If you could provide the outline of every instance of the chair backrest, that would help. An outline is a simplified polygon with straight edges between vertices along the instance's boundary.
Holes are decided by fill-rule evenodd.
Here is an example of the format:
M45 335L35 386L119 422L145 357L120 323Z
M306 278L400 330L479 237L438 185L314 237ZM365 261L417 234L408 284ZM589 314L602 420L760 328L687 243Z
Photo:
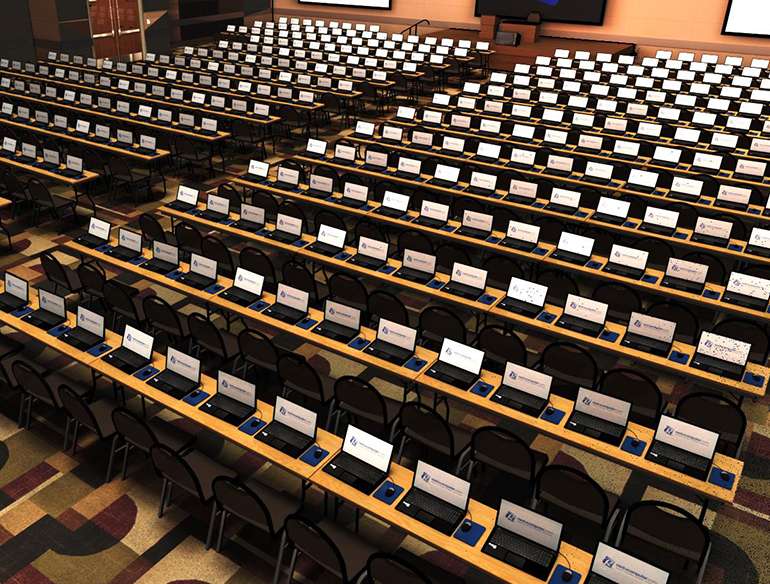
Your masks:
M631 369L619 368L605 372L599 384L599 392L631 403L630 420L648 427L656 427L663 403L663 397L656 383L645 374Z
M167 334L180 339L183 335L182 321L179 314L169 303L162 298L156 295L149 295L143 298L142 304L145 316L152 327Z
M277 366L279 375L285 388L295 391L303 396L320 403L326 403L331 396L326 395L325 389L320 377L316 370L301 356L293 354L284 354L279 358Z
M675 417L720 434L717 446L717 451L727 455L735 457L740 450L747 423L746 415L738 405L725 396L707 392L697 392L688 394L680 399L676 407Z
M104 290L104 286L106 282L106 273L97 260L92 262L82 263L77 267L77 274L85 292L90 294L99 296L103 295Z
M48 280L69 290L71 285L65 269L59 260L50 252L43 252L40 256L41 264Z
M150 448L150 453L154 468L162 477L168 480L175 485L196 496L202 502L206 501L201 485L200 480L187 461L179 454L167 446L162 444L155 444Z
M124 407L119 407L112 411L112 419L118 434L131 444L148 454L153 445L158 444L158 440L150 425L144 419L128 409Z
M283 526L275 526L268 507L255 491L240 480L225 476L221 476L214 479L212 486L214 495L219 507L256 526L272 535Z
M134 300L128 293L126 286L111 280L105 283L104 288L104 299L108 309L109 310L135 323L139 323L141 320Z
M500 374L504 373L508 361L521 365L527 366L527 350L525 344L514 332L497 325L487 325L477 334L474 345L485 352L484 369Z
M645 237L636 241L633 246L634 248L648 252L648 266L652 268L661 269L665 269L669 259L676 256L674 249L668 242L659 238L651 237Z
M452 244L441 244L436 250L436 270L445 273L450 273L455 262L462 263L468 265L472 263L469 255L465 249Z
M310 302L316 302L319 297L315 278L305 265L293 260L285 263L282 269L282 282L295 288L308 292L310 297Z
M537 477L535 487L535 495L538 500L544 502L548 507L555 506L571 515L600 526L605 525L609 518L609 500L604 490L587 474L574 468L561 465L548 465L543 468ZM564 530L571 530L568 523Z
M369 294L367 303L368 311L370 318L370 324L376 323L380 317L409 327L409 316L408 311L402 301L392 294L388 292L380 290L376 290Z
M537 368L543 372L553 377L552 390L558 394L570 397L576 396L579 387L594 388L598 380L599 368L592 355L582 347L567 341L557 341L549 345L543 350Z
M231 253L227 246L217 237L213 235L205 235L202 240L202 255L213 260L217 261L218 272L226 276L231 277L234 275L235 267Z
M489 285L504 291L507 291L512 277L523 278L523 272L519 264L509 257L497 254L493 254L486 259L483 265L488 274L487 282Z
M708 269L706 280L713 283L720 285L724 284L725 278L727 271L723 262L716 256L712 254L704 252L691 252L682 257L685 260L709 266Z
M476 430L472 436L470 453L473 460L493 468L504 473L529 482L534 480L536 471L536 460L529 446L518 436L503 428L491 426L485 426Z
M48 187L38 179L32 178L27 182L27 189L30 195L30 197L33 201L49 205L52 204L52 198Z
M77 394L74 390L67 385L63 384L58 389L59 396L63 407L69 416L84 426L96 433L100 438L104 437L92 411L89 406L82 397Z
M253 205L264 209L265 213L265 219L269 221L274 221L275 219L280 205L273 194L262 190L254 190L251 194L251 201Z
M191 337L196 344L205 350L215 354L223 358L227 358L225 343L222 333L218 327L201 313L193 312L188 315L188 325Z
M448 423L435 409L416 402L409 402L402 406L399 416L399 424L405 436L434 452L442 455L451 459L456 455L454 437Z
M282 214L297 218L302 220L303 231L308 231L308 224L306 215L300 206L294 202L284 200L279 205L278 212Z
M372 584L431 584L431 581L417 569L397 556L386 553L376 553L371 555L367 563L366 573L369 579Z
M696 315L687 307L682 304L675 301L664 301L648 306L647 315L674 322L676 323L675 339L685 342L689 344L693 344L697 341L699 333L699 321Z
M329 296L334 300L349 305L362 311L366 310L368 302L368 293L361 279L344 272L337 272L330 277L327 283L329 291Z
M397 242L397 247L399 258L403 255L404 251L408 249L414 251L432 255L434 254L434 249L430 239L424 233L412 229L408 229L399 234Z
M285 525L286 534L290 542L305 556L309 558L340 579L345 583L349 581L344 559L340 551L329 536L317 525L298 515L293 515L287 518Z
M368 381L351 375L347 375L337 379L334 386L334 394L338 407L352 415L356 420L357 425L368 431L373 428L373 433L385 439L385 431L389 421L387 417L387 410L384 398Z
M275 268L268 255L258 248L251 246L242 248L239 254L239 265L245 269L264 276L264 289L274 291L277 282L275 272Z
M261 332L254 329L245 328L239 333L238 338L239 351L242 357L247 361L259 367L276 373L279 356L278 350L270 339Z
M475 199L467 197L457 197L453 199L451 207L451 214L453 218L459 221L462 221L465 211L471 211L479 213L485 213L486 211L485 206Z
M139 221L140 227L143 238L148 242L157 241L165 243L168 241L166 232L158 220L154 215L148 213L144 213L140 216Z
M465 325L455 312L441 306L427 306L420 314L418 327L421 340L423 343L428 342L440 345L445 337L458 342L466 343L466 329Z
M731 318L721 321L713 327L712 332L731 338L752 344L749 356L749 360L764 365L768 358L768 352L770 341L766 328L755 321L737 318Z
M357 243L361 236L380 241L388 241L386 234L380 227L380 226L369 220L358 220L355 225L355 240Z
M34 368L29 364L21 359L17 359L11 363L11 370L19 388L26 393L51 406L55 405L56 401L54 397L53 390L43 376Z
M642 300L638 293L631 287L621 283L606 283L600 285L595 288L591 297L594 300L608 304L607 319L611 321L620 323L627 324L629 320L631 312L641 312L642 308Z
M197 227L185 221L181 221L175 225L174 234L179 248L196 253L200 253L202 248L203 236Z
M315 214L313 221L316 234L322 225L325 225L346 232L346 242L351 238L350 234L347 234L347 227L344 221L340 215L328 209L324 209Z
M242 200L240 193L233 185L226 183L221 183L217 189L217 195L226 198L230 201L230 210L239 211Z
M577 283L572 277L562 271L552 270L545 270L537 276L536 282L540 284L548 287L546 301L559 306L564 306L566 299L569 294L575 294L579 295L580 291Z

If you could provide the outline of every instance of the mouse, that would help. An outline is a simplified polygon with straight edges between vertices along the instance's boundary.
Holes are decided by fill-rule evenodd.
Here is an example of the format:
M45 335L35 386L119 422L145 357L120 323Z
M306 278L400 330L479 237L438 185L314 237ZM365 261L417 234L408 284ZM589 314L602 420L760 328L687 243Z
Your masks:
M549 406L545 409L547 415L552 415L554 412L554 408L550 406Z
M720 470L720 478L724 481L730 480L729 479L730 475L729 474L727 471L722 470L721 472Z
M631 446L635 448L639 446L640 442L638 439L634 438L632 438L631 441Z
M197 397L199 395L200 391L199 390L195 390L189 395L192 397Z
M572 581L573 573L571 570L567 569L562 572L561 579L566 582Z
M463 532L467 532L471 529L471 525L470 521L467 521L467 520L463 522L461 526L461 531Z
M256 418L251 420L250 425L251 427L255 427L259 425L260 421Z
M316 449L313 454L316 459L320 459L323 454L323 451L320 449Z
M395 488L391 486L388 486L385 491L386 498L387 497L392 497L395 493Z

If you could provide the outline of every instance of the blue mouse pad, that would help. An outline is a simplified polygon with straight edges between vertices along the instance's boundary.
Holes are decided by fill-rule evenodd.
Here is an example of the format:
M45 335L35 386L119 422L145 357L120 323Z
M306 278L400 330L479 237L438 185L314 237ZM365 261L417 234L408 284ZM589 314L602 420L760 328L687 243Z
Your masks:
M227 218L219 221L219 223L224 225L229 226L233 225L235 222L235 220Z
M750 214L752 214L759 215L761 212L761 210L756 208L750 208L746 211Z
M532 207L539 208L544 208L545 206L546 205L540 202L534 202L532 205Z
M390 274L396 270L395 266L390 265L386 265L384 266L383 266L379 269L377 271L384 274Z
M33 311L32 307L28 306L15 310L10 313L12 316L20 318L32 312Z
M716 300L720 298L720 293L717 291L706 289L705 289L702 295L707 298Z
M499 243L500 239L500 238L491 235L487 237L485 241L489 243L495 244Z
M593 260L589 260L585 265L585 267L592 269L597 269L601 268L602 264L599 262Z
M466 519L460 525L455 532L453 537L472 547L476 545L484 533L486 528L483 526L470 520ZM467 531L463 531L463 526L468 523L470 527Z
M687 234L683 232L678 232L678 231L673 234L674 239L675 238L680 239L682 240L687 239Z
M497 193L491 193L487 196L490 198L497 199L502 199L504 195Z
M223 285L217 284L216 283L211 285L204 289L204 292L215 294L224 289Z
M556 315L545 311L541 312L536 318L541 321L547 323L551 323L556 319Z
M111 245L107 243L108 244L103 244L95 248L95 251L101 252L103 253L113 248L112 247Z
M196 406L202 402L209 397L208 393L202 390L195 390L181 400L190 405Z
M683 365L688 363L690 358L689 354L682 353L678 351L672 351L668 358L670 360L676 363L683 364Z
M106 343L100 343L86 351L89 354L93 356L99 356L103 354L112 349L112 347Z
M734 251L741 252L743 251L743 247L737 244L730 244L727 246L730 250Z
M360 211L365 212L371 211L373 207L371 205L367 204L360 208Z
M341 260L339 261L344 261L350 258L352 256L348 253L343 251L344 252L340 252L334 256L334 259Z
M493 386L480 380L471 387L470 392L483 397L487 397L493 388Z
M652 275L645 275L643 276L642 277L642 281L646 283L653 284L657 283L658 279L656 276Z
M266 422L255 417L251 417L251 418L242 424L238 429L248 435L254 435L258 432L265 426L266 426Z
M269 235L271 232L272 231L266 228L263 228L257 232L257 235L265 237L263 236L265 236Z
M391 506L404 490L405 489L389 480L387 480L372 494L375 498ZM386 494L389 488L394 489L393 494L389 496Z
M581 581L582 575L574 570L572 572L572 578L568 580L563 580L563 574L568 568L562 565L557 565L548 583L549 584L577 584Z
M442 232L443 231L450 232L454 232L457 228L457 227L449 225L445 225L441 227Z
M537 247L531 252L537 255L544 256L547 252L548 250L544 248L538 247Z
M153 366L149 365L136 372L133 376L141 380L146 380L154 375L160 371Z
M556 408L552 408L552 413L548 414L548 410L546 407L540 417L540 418L551 423L558 425L565 416L565 412Z
M423 359L418 358L413 355L403 366L413 371L419 371L428 363Z
M636 228L638 224L635 222L631 221L627 221L623 223L623 227L632 228Z
M743 382L756 387L763 387L765 379L764 376L754 374L750 372L746 372L743 378Z
M324 449L317 445L313 445L303 454L298 458L302 461L311 466L315 467L325 459L329 455L328 451Z
M610 342L615 342L619 335L617 332L609 331L605 329L599 336L600 339Z
M268 305L269 307L269 303L263 300L259 300L249 306L248 308L252 310L259 311L264 310Z
M735 475L732 473L723 470L713 466L709 474L708 482L726 489L731 490L735 480ZM722 472L727 472L727 478L723 479L721 475Z
M427 287L434 289L438 289L442 288L445 284L445 282L438 280L434 279L427 283Z
M314 319L307 317L297 323L296 326L305 330L307 330L314 326L318 321Z
M365 348L370 342L364 338L360 337L356 337L356 338L349 342L348 346L357 350L361 350Z
M138 266L150 260L149 259L142 256L140 256L129 260L129 263Z
M477 300L477 302L478 302L485 305L490 305L498 299L494 296L485 293L480 296Z
M588 214L586 212L582 211L577 211L575 214L576 217L581 218L587 217Z
M646 445L646 441L637 440L637 444L634 446L634 441L635 439L631 436L626 436L621 446L621 450L632 454L636 456L640 456L644 451Z
M310 242L300 239L294 241L291 245L298 248L302 248Z
M178 270L175 270L171 272L166 274L166 277L171 279L174 280L178 280L181 275L182 275L182 272Z
M55 327L47 331L48 334L55 337L59 337L70 329L69 325L63 324Z

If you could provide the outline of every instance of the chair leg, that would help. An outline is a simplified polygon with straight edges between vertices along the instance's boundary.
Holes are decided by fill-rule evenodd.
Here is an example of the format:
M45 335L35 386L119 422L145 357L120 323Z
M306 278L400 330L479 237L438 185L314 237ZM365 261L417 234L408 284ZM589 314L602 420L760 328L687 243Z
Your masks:
M20 403L17 424L19 428L22 428L25 417L24 414L25 414L26 404L28 397L26 394L22 394L20 398Z
M221 513L219 529L217 539L216 546L216 550L219 554L221 551L225 529L225 525L228 512L224 508Z
M213 533L214 527L216 523L217 509L217 503L215 499L212 503L212 508L207 535L205 546L206 550L210 549Z
M289 571L287 577L287 581L286 579L287 584L291 584L293 580L293 573L295 569L296 564L299 553L299 549L295 549L292 554L290 562Z
M123 460L122 465L122 478L124 481L127 477L127 464L129 453L132 447L128 442L124 446Z
M119 434L116 433L113 437L110 449L110 453L108 463L105 480L105 484L111 481L115 454L118 443L119 438Z
M62 450L67 452L69 442L69 438L71 427L72 420L68 415L67 417L64 434Z
M76 419L74 422L74 427L72 441L72 447L71 452L74 456L77 450L79 430L79 423Z
M32 410L35 401L34 397L30 396L27 403L26 419L25 423L25 427L28 431L31 427Z
M159 506L158 517L162 518L164 512L166 497L167 490L169 485L169 481L164 478L163 480Z
M279 577L283 559L284 552L286 547L286 534L285 529L282 534L279 546L279 550L276 562L276 566L273 579L272 584L277 584Z

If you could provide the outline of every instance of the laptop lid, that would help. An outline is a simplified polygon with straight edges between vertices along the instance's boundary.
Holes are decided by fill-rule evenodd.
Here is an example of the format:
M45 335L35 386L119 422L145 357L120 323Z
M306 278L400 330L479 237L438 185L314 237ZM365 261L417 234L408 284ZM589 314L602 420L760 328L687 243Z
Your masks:
M548 375L525 367L512 362L508 362L502 380L502 384L513 389L532 395L545 400L549 400L552 381L552 377Z
M190 262L190 272L194 273L213 280L216 280L217 276L217 261L195 253L191 253Z
M247 292L253 293L257 296L261 295L264 283L264 276L248 270L242 267L237 267L233 283L234 287L239 288Z
M502 528L523 538L555 552L559 550L562 530L562 524L533 511L506 500L502 498L497 515L496 526Z
M157 259L174 264L175 266L179 266L179 249L175 246L158 241L153 241L153 245L152 249L153 255L153 259Z
M480 373L485 353L481 350L469 346L446 338L443 341L438 360L439 361L458 368L478 376Z
M121 347L126 349L140 356L145 359L151 359L154 341L154 337L128 324L125 327L121 343Z
M674 337L676 330L676 322L666 320L635 312L631 312L627 329L630 333L648 338L670 344L673 342Z
M240 378L220 370L217 379L217 394L221 394L247 406L252 408L256 408L257 397L255 384L246 381Z
M105 320L104 316L97 313L82 306L78 306L76 320L78 328L81 328L103 339L105 330Z
M592 563L591 572L616 584L669 584L669 573L600 541L597 547Z
M360 328L361 311L357 309L342 303L327 299L324 306L324 320L328 321L353 330L358 331Z
M176 200L185 203L189 204L194 206L197 205L199 195L199 191L195 189L183 185L179 185L176 196Z
M580 388L575 403L575 410L620 426L626 427L631 408L631 403L627 401L618 399L595 391L584 388Z
M280 396L276 396L273 420L283 424L313 439L316 437L317 421L317 415L316 413Z
M384 318L380 318L378 324L376 339L399 347L411 352L414 352L417 334L417 330L413 328L388 320Z
M542 308L544 305L549 287L516 277L511 277L507 293L507 297L523 302L537 306Z
M452 474L446 472L419 459L413 478L413 487L425 492L459 509L466 510L470 491L470 483Z
M174 348L169 346L167 350L166 368L171 371L185 378L195 382L200 382L201 371L200 360Z
M701 333L696 352L723 361L745 367L751 350L751 344L710 332L705 331Z
M92 217L89 222L88 234L105 241L109 240L111 228L111 223Z
M608 308L607 304L573 294L568 294L564 308L564 315L573 317L599 324L604 324Z
M360 236L357 251L359 254L379 260L386 261L388 256L388 251L389 243L362 236Z
M142 235L121 227L118 232L118 245L136 252L141 252L142 246Z
M486 286L487 271L473 266L455 262L452 268L452 272L450 278L452 282L467 285L482 292Z
M666 415L662 415L655 433L655 440L659 441L702 457L709 460L713 458L719 438L719 434L681 420Z
M62 317L66 317L66 302L64 297L42 289L38 289L39 305L41 309Z
M279 282L277 289L276 298L276 303L280 304L299 311L303 313L307 313L309 298L309 293L305 291L287 285Z
M405 249L403 255L402 266L414 270L433 276L435 274L436 260L436 256L409 249Z
M388 473L393 449L393 445L374 436L350 424L348 424L344 441L343 440L342 451L372 466L385 473Z
M5 272L4 281L4 291L9 294L25 301L29 301L29 286L27 281L8 272Z
M214 194L209 194L207 198L206 206L207 210L226 215L229 215L230 199L226 197L222 197Z

